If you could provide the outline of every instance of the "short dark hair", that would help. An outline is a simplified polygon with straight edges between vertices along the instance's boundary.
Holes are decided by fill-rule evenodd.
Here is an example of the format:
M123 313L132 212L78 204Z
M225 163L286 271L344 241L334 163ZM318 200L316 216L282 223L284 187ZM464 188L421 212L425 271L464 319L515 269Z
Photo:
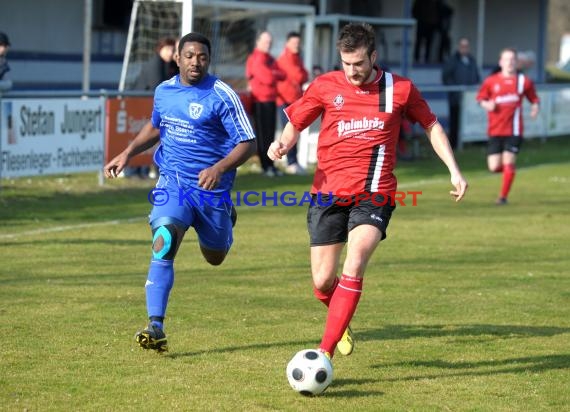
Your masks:
M295 31L292 31L288 33L286 37L286 40L288 40L292 38L299 38L301 37L300 33Z
M2 32L0 32L0 45L9 46L11 45L9 39L9 38L6 33Z
M339 52L352 52L362 47L366 47L368 56L370 56L375 51L376 47L375 31L371 25L367 23L349 23L342 28L339 34L336 46Z
M178 53L180 54L182 50L185 43L190 42L197 42L202 44L206 46L208 50L208 54L211 55L211 44L209 39L200 33L195 32L191 32L183 36L180 40L178 47Z

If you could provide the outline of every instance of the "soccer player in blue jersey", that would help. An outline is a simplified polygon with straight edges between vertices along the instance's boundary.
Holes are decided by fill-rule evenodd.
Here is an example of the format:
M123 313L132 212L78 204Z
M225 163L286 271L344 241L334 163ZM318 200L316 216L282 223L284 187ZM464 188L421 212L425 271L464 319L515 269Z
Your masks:
M174 279L173 263L178 249L187 230L192 226L197 234L201 252L208 263L218 265L223 262L233 242L233 228L236 216L230 196L237 168L256 152L256 139L246 113L236 93L225 83L208 72L211 53L210 40L198 33L189 33L180 39L176 59L180 73L159 85L155 90L152 117L126 149L103 167L106 178L116 177L127 165L131 158L160 142L153 158L161 174L149 198L154 203L149 220L152 232L152 256L145 288L149 322L146 328L136 333L135 339L142 348L162 352L167 350L167 342L163 327L169 295Z

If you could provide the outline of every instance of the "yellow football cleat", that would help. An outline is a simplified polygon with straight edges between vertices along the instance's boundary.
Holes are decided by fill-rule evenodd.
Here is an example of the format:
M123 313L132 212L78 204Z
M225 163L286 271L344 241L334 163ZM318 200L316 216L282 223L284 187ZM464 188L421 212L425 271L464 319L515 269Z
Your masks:
M155 350L159 353L168 351L167 340L165 335L163 331L159 328L151 323L144 330L140 331L135 334L135 340L141 348Z
M337 349L342 355L346 356L350 355L353 351L355 342L354 341L354 336L349 325L342 336L340 341L337 344Z

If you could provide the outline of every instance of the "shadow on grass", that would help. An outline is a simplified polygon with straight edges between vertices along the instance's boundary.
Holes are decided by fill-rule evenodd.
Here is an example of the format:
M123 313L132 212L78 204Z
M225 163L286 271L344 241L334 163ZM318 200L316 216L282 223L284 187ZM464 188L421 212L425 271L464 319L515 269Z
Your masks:
M386 393L379 391L350 389L346 388L350 386L359 387L360 385L377 383L378 379L367 379L345 378L334 379L333 387L325 392L325 396L328 398L340 398L361 397L382 396Z
M324 396L327 398L356 398L365 397L367 398L377 396L384 396L384 392L378 391L372 391L368 390L362 391L351 389L353 390L336 390L337 383L335 381L334 386L335 389L331 390L325 392Z
M524 337L543 336L552 336L570 332L570 328L543 326L505 325L475 324L473 325L387 325L381 329L376 329L360 331L356 332L357 339L368 340L386 340L419 338L442 337L485 336L489 335L507 339Z
M360 385L374 383L378 382L378 379L354 378L340 378L334 380L334 389L330 389L326 391L326 398L332 398L336 397L339 398L383 396L385 392L365 390L349 389L352 386L357 387ZM312 347L315 341L297 341L295 342L280 342L248 345L242 346L237 346L190 352L176 353L169 352L159 355L162 357L174 359L194 356L198 356L210 353L221 353L241 351L251 349L266 349L278 347L287 347L293 345L300 347Z
M371 340L387 340L421 338L471 336L484 336L488 335L511 339L515 338L541 336L552 336L570 332L570 328L522 326L514 325L482 325L388 325L382 329L360 331L356 332L356 339L364 341ZM292 346L307 347L314 345L314 340L295 341L264 343L256 343L249 345L222 347L189 352L175 353L168 353L163 356L174 359L183 357L198 356L209 353L229 353L238 351L263 349Z
M171 352L161 355L164 357L174 359L205 355L203 354L222 353L229 353L247 350L269 349L270 348L295 346L300 347L313 347L315 344L314 340L305 340L303 341L271 342L272 343L256 343L248 345L222 347L186 352L174 353L176 352Z
M404 367L408 369L412 367L425 368L433 368L441 370L439 373L434 373L416 374L403 377L381 379L379 380L388 382L407 381L413 381L421 379L428 379L445 378L463 376L486 376L499 374L516 373L538 373L550 370L566 369L570 369L570 354L560 354L556 355L548 355L528 357L512 358L500 360L486 360L478 362L452 362L440 360L428 361L415 361L401 362L390 364L379 364L371 366L375 368L398 367Z
M459 376L483 376L508 373L525 373L570 368L570 354L556 354L539 356L514 358L499 360L487 360L471 362L451 362L442 360L412 361L371 365L373 368L402 367L433 368L443 370L437 373L416 374L412 376L382 379L384 381L406 381L410 380L444 378ZM500 339L509 339L531 337L548 337L566 333L570 333L570 328L543 326L498 325L480 324L473 325L388 325L382 329L357 332L355 338L363 340L385 340L423 338L462 337L494 336ZM447 373L446 369L455 371Z

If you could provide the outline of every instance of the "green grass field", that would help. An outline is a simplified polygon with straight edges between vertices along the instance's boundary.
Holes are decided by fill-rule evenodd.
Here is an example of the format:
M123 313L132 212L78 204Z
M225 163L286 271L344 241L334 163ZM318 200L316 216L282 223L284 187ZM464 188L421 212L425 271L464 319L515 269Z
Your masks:
M387 239L381 245L367 269L363 296L352 325L357 339L354 355L334 358L335 380L322 397L305 398L290 390L285 375L285 365L296 351L318 345L326 311L312 296L305 223L306 207L239 207L234 246L226 262L217 268L207 265L199 253L195 233L189 233L179 253L166 326L171 351L164 355L145 352L135 345L133 333L146 324L144 286L150 254L150 233L147 225L149 181L117 180L98 187L96 174L3 180L0 195L0 310L3 337L0 352L0 410L17 411L451 411L570 411L570 138L526 142L519 159L519 169L508 207L494 206L501 178L486 172L484 147L471 146L457 156L471 187L463 203L450 201L447 171L423 144L420 159L397 165L401 190L422 190L417 206L398 207L392 218ZM243 166L234 189L301 193L309 188L311 176L270 179L252 174Z

